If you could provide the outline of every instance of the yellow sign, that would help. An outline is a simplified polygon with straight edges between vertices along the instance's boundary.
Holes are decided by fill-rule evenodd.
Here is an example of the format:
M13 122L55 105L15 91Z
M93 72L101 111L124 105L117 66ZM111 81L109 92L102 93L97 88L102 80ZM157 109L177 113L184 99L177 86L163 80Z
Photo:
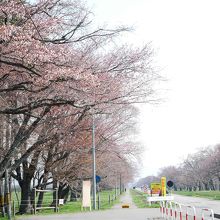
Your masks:
M161 177L161 194L162 196L166 196L166 177Z
M151 183L151 193L154 194L160 194L161 190L161 184L159 183Z

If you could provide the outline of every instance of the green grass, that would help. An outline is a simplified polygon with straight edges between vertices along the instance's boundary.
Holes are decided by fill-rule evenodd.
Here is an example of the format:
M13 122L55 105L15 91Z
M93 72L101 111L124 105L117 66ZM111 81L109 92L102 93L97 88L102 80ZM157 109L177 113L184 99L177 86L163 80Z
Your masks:
M59 214L71 213L80 212L81 210L81 201L77 201L75 202L67 202L66 204L59 206ZM55 214L54 209L42 209L44 210L39 210L37 211L37 215L42 215Z
M148 204L146 197L147 199L147 194L144 193L136 190L132 190L130 191L131 193L132 199L135 204L138 208L157 208L161 206L157 203L152 203L151 206Z
M8 220L8 218L6 217L0 217L0 220Z
M119 195L115 200L115 190L104 190L100 192L100 210L110 209L113 205L119 203ZM66 204L59 206L59 214L81 212L81 201L80 199L77 201L71 202L67 202ZM52 192L47 192L44 194L43 205L41 206L45 207L49 207L52 201ZM55 214L54 209L42 209L44 210L39 210L37 211L37 215L48 215ZM14 194L12 194L12 198L15 202L16 212L18 211L18 203L16 198ZM17 215L16 219L22 219L22 216ZM0 220L4 220L8 218L6 218L0 217ZM98 193L96 199L98 200ZM97 209L98 207L98 201L97 203ZM109 198L109 194L110 196L110 201Z
M119 196L117 196L116 200L115 197L115 191L113 190L108 190L100 192L100 205L101 205L100 209L103 210L107 209L112 208L112 206L118 203L119 203ZM110 202L109 199L109 194L110 196Z
M174 194L182 195L186 196L199 197L203 198L207 198L215 200L220 200L220 191L175 191Z

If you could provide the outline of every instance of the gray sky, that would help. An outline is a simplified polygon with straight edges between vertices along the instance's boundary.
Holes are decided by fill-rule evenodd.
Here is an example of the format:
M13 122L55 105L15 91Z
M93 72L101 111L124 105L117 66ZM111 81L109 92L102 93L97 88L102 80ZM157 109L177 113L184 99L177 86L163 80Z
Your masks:
M118 24L133 25L135 28L135 32L129 35L126 40L134 44L141 45L150 41L157 52L155 59L157 65L161 67L161 74L169 80L162 86L166 91L163 95L166 101L157 106L152 106L146 105L141 107L140 124L140 137L143 144L146 148L141 172L141 176L145 176L153 174L157 174L158 169L163 166L174 165L178 164L189 153L195 152L199 148L215 144L220 142L220 34L220 0L87 0L95 15L95 20L101 24L120 25Z

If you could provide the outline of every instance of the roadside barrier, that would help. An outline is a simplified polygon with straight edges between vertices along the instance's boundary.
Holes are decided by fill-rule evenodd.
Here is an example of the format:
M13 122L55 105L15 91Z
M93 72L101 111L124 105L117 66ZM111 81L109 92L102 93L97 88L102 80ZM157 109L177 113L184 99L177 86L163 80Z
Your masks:
M178 220L182 220L183 215L182 214L182 207L180 203L176 203L175 201L174 206L174 219L176 220L180 219Z
M196 210L194 206L186 205L178 203L175 203L174 218L176 220L184 220L182 219L189 220L196 220Z
M164 201L160 201L160 207L161 217L164 218L165 216L165 202Z
M209 217L211 217L212 220L214 220L214 213L212 209L204 208L202 210L202 220L205 220L205 213L207 213Z
M214 218L219 219L220 219L220 214L214 213Z
M161 201L160 204L160 210L162 218L169 219L173 220L173 212L174 214L172 202L167 201L165 202L166 201Z
M186 220L189 220L189 216L192 216L193 218L193 220L196 220L196 210L194 206L191 206L187 205L186 208ZM194 213L189 213L191 211Z
M169 219L169 202L165 202L165 206L166 214L165 212L166 219Z
M161 201L160 203L160 207L161 217L167 220L210 220L214 220L215 215L212 209L206 208L202 208L198 215L197 216L196 209L194 206L181 204L176 202L166 201Z
M167 211L168 207L167 206L168 202L162 201L160 201L160 210L162 218L167 219L167 217L168 209Z

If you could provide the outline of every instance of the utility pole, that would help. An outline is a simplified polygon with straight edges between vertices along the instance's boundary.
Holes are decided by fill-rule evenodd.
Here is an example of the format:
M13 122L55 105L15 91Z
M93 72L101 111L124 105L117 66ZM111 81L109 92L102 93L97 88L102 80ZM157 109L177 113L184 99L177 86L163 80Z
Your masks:
M93 209L96 210L96 163L95 152L96 154L95 149L95 117L93 112L92 117L92 151L93 167L93 191L92 189L93 193Z

